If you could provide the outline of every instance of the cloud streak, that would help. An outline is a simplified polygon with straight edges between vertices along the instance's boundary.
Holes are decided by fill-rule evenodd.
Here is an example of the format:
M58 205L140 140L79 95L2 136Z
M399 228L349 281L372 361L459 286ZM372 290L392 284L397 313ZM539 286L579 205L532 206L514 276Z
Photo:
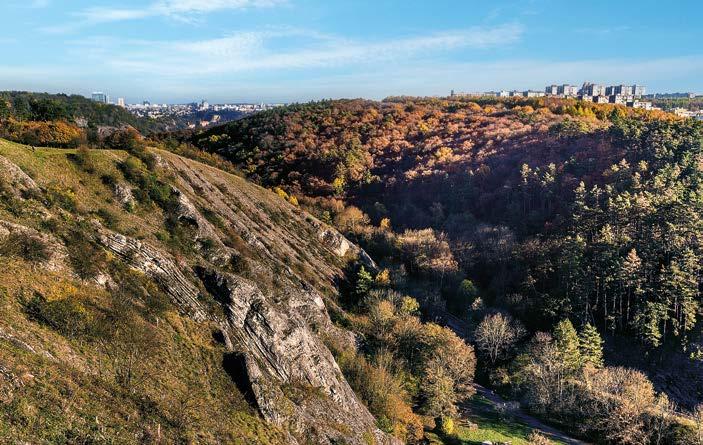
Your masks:
M482 50L514 44L520 40L524 31L520 24L506 24L489 28L481 27L435 33L419 36L369 42L352 40L298 29L278 29L240 33L209 40L165 42L113 42L118 46L110 51L119 55L106 61L112 69L126 72L168 77L194 78L205 75L230 74L257 71L294 70L313 68L332 68L352 65L363 66L397 63L420 57L432 57L457 50ZM290 50L279 44L293 39L297 42L295 47ZM105 41L99 41L99 46L105 49Z
M228 10L239 10L272 7L286 2L286 0L159 0L149 4L142 8L91 7L74 13L75 21L71 23L49 27L42 28L43 31L51 33L64 33L74 31L85 27L108 23L135 20L140 20L155 17L164 17L187 22L196 20L198 16ZM35 0L35 2L48 2L48 0Z

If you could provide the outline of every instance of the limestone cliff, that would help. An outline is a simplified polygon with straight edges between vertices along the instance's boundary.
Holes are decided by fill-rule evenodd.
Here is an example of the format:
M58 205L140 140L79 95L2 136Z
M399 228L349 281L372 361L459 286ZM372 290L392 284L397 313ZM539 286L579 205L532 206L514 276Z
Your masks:
M170 178L171 195L176 197L167 217L188 228L194 248L188 255L174 251L157 236L133 236L134 229L125 233L114 227L109 228L89 212L74 216L50 206L40 219L46 221L58 216L88 227L89 242L101 247L112 263L119 262L147 277L161 289L180 313L205 333L215 330L224 350L222 365L252 406L268 422L284 433L286 443L297 444L317 443L388 444L397 442L377 428L375 420L347 383L332 355L321 340L321 334L335 336L354 343L354 335L332 324L324 302L335 298L337 282L343 278L342 270L346 261L361 261L372 269L376 266L368 255L336 231L271 193L240 178L166 152L158 152L159 173ZM61 239L28 227L36 222L19 218L14 221L0 221L0 242L16 231L45 239L53 253L38 266L77 279L71 271L67 253ZM31 178L12 160L0 156L4 177L2 183L18 201L48 192L41 175ZM136 187L121 179L118 184L104 186L116 204L127 207L140 192ZM35 338L10 336L0 322L0 341L10 338L29 352L42 350ZM121 284L106 267L99 275L107 277L84 283L88 286L99 286L110 292ZM124 214L136 228L152 227L158 219L155 215ZM124 154L106 152L120 160ZM45 351L45 356L61 361Z

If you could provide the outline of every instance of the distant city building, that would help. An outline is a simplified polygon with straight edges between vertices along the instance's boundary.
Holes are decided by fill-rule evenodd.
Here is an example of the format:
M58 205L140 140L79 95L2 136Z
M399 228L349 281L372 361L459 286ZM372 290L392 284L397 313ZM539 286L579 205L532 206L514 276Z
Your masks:
M652 108L652 102L642 101L638 100L634 100L631 102L627 102L627 106L634 108L638 108L647 110L651 110Z
M541 91L527 90L529 91L525 91L523 94L524 97L541 97L545 96L546 93Z
M545 93L548 95L555 95L559 94L558 89L559 91L559 87L556 85L550 85L545 88Z
M627 105L628 100L628 96L627 96L620 94L616 94L609 96L609 102L613 104L620 105Z
M105 93L101 92L93 92L91 95L91 99L96 102L107 104L109 100L109 98Z
M594 96L592 97L592 101L595 103L602 104L609 103L609 97L604 95L599 95L601 96Z
M209 103L205 100L202 100L200 105L200 109L203 110L208 110L210 106L209 107Z
M573 97L578 95L578 87L573 85L564 84L557 87L557 94L560 95L566 96Z
M124 98L118 98L117 101L117 105L124 108L125 106L125 102Z
M498 97L509 97L510 95L510 93L506 90L502 90L496 93L497 98Z
M588 82L585 82L580 90L580 94L586 96L602 96L606 94L606 88L604 85L596 84Z
M606 95L610 95L615 96L613 95L628 96L634 96L634 90L635 86L625 85L618 85L614 86L611 86L606 89Z
M645 95L646 89L644 86L640 85L633 85L632 88L632 92L635 98L636 97L641 97Z

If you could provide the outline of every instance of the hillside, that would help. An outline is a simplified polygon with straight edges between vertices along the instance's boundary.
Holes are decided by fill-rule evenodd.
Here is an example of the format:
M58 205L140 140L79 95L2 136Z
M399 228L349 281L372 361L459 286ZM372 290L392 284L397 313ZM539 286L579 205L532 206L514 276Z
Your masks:
M393 286L419 299L427 316L442 320L474 343L479 353L478 379L526 405L530 410L588 439L612 443L648 443L654 431L665 431L651 423L661 412L674 417L672 400L684 411L693 411L703 398L703 378L699 364L703 349L700 265L703 259L701 205L703 125L664 113L559 99L444 99L394 98L381 102L351 100L292 105L199 133L190 140L200 149L226 157L253 180L295 200L360 243L388 272ZM615 422L605 413L626 410L630 421ZM671 430L666 443L687 443ZM646 397L625 402L637 393ZM649 373L657 388L639 370Z
M0 137L31 146L47 146L65 148L75 148L85 144L110 148L119 148L107 140L127 131L150 135L187 128L188 123L180 118L162 118L156 119L135 116L124 108L115 105L99 103L79 95L54 94L14 91L0 91Z
M333 230L273 194L238 177L166 152L140 152L140 159L123 151L35 149L0 140L0 303L3 315L0 324L0 433L3 442L64 443L340 443L391 443L390 437L376 428L375 420L353 392L321 338L355 350L354 335L333 324L324 305L335 307L344 266L360 252Z

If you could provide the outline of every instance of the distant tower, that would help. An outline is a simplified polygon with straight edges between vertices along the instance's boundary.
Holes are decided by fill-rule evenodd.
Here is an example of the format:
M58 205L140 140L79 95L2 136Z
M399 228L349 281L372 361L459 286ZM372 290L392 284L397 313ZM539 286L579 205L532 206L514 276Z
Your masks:
M105 93L101 92L93 92L91 96L91 99L96 102L107 104L108 102L108 97Z
M455 91L452 89L450 93L450 97L454 97L455 95Z
M125 106L125 102L124 98L118 98L117 101L117 105L124 108Z

